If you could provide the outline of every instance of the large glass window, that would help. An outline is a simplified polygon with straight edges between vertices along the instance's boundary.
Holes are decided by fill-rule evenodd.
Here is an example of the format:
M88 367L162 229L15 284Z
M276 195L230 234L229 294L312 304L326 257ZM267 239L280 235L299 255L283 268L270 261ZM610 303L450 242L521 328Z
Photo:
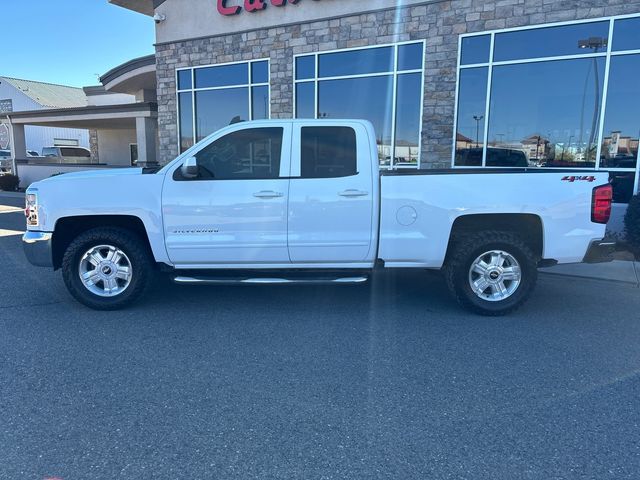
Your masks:
M489 148L521 148L528 156L531 165L550 167L595 167L600 110L603 86L604 58L593 58L496 66L493 70L490 107L488 141ZM570 142L571 150L566 150Z
M297 56L295 60L295 118L361 118L371 121L374 125L380 165L387 168L419 166L422 100L423 96L423 68L424 42L411 42L400 44Z
M196 154L200 180L264 179L273 179L279 177L280 163L283 131L281 127L266 127L241 130L226 135L218 139Z
M184 151L210 134L227 125L243 121L269 118L270 104L269 81L269 60L254 61L178 70L177 74L178 94L178 117L180 141L180 152Z
M638 32L640 17L624 17L572 24L474 34L463 37L461 44L456 128L453 161L454 167L510 167L600 169L612 170L611 179L614 188L614 202L627 202L638 187L638 145L640 138L640 96L637 92L637 79L640 74L640 48Z

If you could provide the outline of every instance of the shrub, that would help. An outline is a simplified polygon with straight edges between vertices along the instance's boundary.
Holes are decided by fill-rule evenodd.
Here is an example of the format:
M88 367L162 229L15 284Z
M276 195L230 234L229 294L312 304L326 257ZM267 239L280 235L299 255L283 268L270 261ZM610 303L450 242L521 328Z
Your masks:
M627 242L634 254L638 257L640 256L640 195L636 195L631 200L624 219Z
M6 174L4 175L0 175L0 190L7 191L14 191L18 189L19 183L19 179L17 176L10 174Z

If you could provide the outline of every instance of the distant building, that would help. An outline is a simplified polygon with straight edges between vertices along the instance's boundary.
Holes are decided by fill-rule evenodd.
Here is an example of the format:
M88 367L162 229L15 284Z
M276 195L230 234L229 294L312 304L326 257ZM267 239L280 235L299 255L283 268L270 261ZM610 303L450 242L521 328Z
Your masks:
M9 114L17 112L77 107L83 107L89 103L83 89L48 83L0 76L0 114ZM26 150L42 155L42 148L49 146L73 146L90 147L90 137L89 130L84 129L36 126L27 126L25 130ZM0 149L10 149L10 138L7 131L0 133Z

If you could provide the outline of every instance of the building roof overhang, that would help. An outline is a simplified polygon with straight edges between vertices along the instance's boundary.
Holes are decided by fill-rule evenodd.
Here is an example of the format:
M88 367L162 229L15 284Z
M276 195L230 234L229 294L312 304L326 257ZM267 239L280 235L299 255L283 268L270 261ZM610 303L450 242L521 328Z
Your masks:
M130 129L135 128L136 118L157 117L157 104L153 102L140 102L129 104L92 106L73 108L39 110L9 113L0 115L0 121L7 122L17 125L30 125L52 127L87 129Z
M154 10L160 5L167 0L108 0L112 4L150 16L154 16Z
M119 93L134 94L142 90L156 90L157 81L156 76L156 59L155 54L145 56L133 59L118 66L112 69L100 77L101 82L107 91Z

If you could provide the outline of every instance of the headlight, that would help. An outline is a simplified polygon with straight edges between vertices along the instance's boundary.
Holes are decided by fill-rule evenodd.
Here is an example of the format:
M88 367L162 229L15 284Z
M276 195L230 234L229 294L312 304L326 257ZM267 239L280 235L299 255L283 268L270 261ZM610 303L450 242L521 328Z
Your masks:
M37 198L37 194L32 192L27 192L25 199L26 199L25 215L27 219L27 226L39 226L38 209Z

